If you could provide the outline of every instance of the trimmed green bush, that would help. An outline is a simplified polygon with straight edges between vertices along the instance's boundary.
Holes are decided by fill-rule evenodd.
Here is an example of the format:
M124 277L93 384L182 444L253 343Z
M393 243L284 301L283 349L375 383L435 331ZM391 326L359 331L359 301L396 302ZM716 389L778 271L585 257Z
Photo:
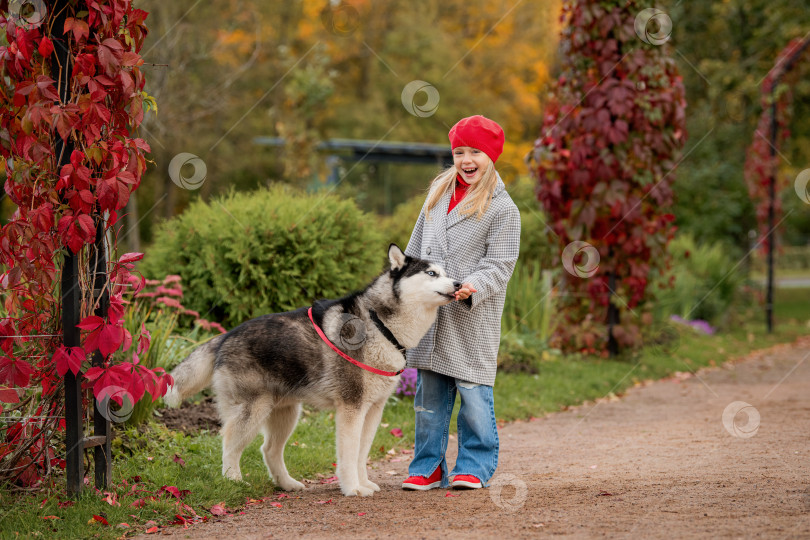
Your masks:
M362 287L383 269L386 262L388 241L378 230L377 218L359 210L354 202L320 192L306 193L287 186L275 185L253 192L231 193L208 202L196 201L182 214L162 224L139 269L146 277L159 278L171 274L179 274L185 287L184 306L200 313L201 317L222 323L226 328L231 328L251 318L268 313L287 311L309 304L318 298L336 298Z
M733 306L744 279L740 267L721 244L705 245L698 245L692 235L677 235L668 248L672 256L672 268L665 278L667 282L674 275L674 288L656 290L655 313L659 321L672 315L678 315L688 320L704 319L714 326L723 326L727 324Z

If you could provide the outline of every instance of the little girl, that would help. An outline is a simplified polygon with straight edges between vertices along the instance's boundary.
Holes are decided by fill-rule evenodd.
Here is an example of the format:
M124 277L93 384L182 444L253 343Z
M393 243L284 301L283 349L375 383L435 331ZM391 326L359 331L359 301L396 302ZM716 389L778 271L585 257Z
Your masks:
M463 282L454 302L440 308L436 322L418 346L407 352L408 366L418 368L415 402L416 429L414 458L409 468L409 477L403 484L403 489L428 490L436 487L479 488L487 485L497 466L499 443L494 409L493 386L496 374L501 322L507 285L519 254L521 216L493 165L503 150L504 136L502 128L490 119L477 115L460 120L448 133L455 164L435 178L405 251L406 255L442 264L450 276ZM458 455L453 471L449 473L445 457L451 417L457 391L461 401L457 422Z

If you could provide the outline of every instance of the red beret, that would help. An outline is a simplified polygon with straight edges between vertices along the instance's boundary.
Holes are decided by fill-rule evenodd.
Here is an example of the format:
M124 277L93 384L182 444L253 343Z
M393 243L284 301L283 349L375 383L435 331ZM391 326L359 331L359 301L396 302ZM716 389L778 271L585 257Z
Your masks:
M462 146L468 146L483 151L494 163L502 153L505 138L503 130L499 124L481 115L475 115L461 120L452 127L449 133L449 138L452 149Z

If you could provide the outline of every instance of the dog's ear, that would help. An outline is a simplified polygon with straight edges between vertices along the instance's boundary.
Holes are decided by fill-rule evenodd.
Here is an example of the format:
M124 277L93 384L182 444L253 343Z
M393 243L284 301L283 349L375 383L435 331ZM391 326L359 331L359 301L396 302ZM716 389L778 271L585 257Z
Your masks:
M405 264L406 260L406 256L400 248L396 244L390 243L388 251L388 255L392 270L398 270L402 268Z

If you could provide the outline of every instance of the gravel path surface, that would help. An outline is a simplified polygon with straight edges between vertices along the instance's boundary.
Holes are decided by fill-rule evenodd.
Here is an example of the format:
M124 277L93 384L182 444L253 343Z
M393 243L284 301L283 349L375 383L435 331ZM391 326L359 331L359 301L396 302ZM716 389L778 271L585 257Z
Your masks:
M161 534L189 538L481 538L538 537L595 538L810 538L810 337L792 343L757 352L738 362L635 387L620 399L603 400L527 422L514 422L500 429L501 462L489 490L461 491L438 489L427 492L405 492L398 487L407 474L408 454L400 454L372 465L371 479L381 485L381 492L366 499L342 497L336 484L315 484L303 493L280 499L281 509L266 504L247 508L244 514L214 520L185 529L164 529Z

